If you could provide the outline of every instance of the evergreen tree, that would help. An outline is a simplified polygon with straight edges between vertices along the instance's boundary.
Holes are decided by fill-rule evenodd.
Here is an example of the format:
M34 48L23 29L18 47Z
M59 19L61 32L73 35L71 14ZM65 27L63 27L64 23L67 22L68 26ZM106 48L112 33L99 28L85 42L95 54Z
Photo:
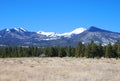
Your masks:
M117 51L117 57L120 58L120 44L118 44Z
M105 53L105 57L110 58L112 57L112 49L111 44L109 44L106 46Z
M90 57L94 58L95 57L98 55L98 48L96 42L95 44L93 40L90 44L91 49L90 50Z
M97 57L99 57L99 58L103 56L104 56L103 47L100 43L98 46Z
M76 46L76 50L75 57L83 57L84 55L84 46L81 41L80 43L79 41L77 48Z
M53 53L54 51L53 56L56 57L58 56L58 53L59 47L55 46L57 47L54 47L53 51L54 49Z
M65 48L61 47L60 47L58 51L58 57L65 57L66 55Z
M52 47L50 47L49 51L50 55L48 56L53 57L54 57L56 52L54 48Z
M112 53L111 57L114 58L118 57L117 56L117 49L118 45L115 43L116 44L112 45Z
M90 56L90 52L91 48L89 43L85 48L85 57L89 58Z
M49 57L50 55L49 56L50 52L49 54L50 50L49 52L49 47L45 47L47 48L44 48L44 53L46 57Z
M92 58L97 57L97 58L101 57L105 56L103 57L110 58L117 58L119 57L120 59L120 42L116 42L114 45L109 44L105 46L103 46L100 44L98 45L92 41L92 42L87 45L86 46L81 43L82 42L79 42L77 47L67 46L69 47L57 47L59 46L53 47L46 47L42 48L33 46L28 47L24 47L14 46L13 47L9 46L4 47L0 47L0 56L1 58L8 57L35 57L41 55L39 54L44 54L48 57L57 57L55 56L62 57L66 57L64 56L73 57L83 57L83 56L88 58Z
M75 57L75 48L73 47L71 47L71 57Z
M72 49L71 51L71 46L67 47L66 48L66 53L68 57L71 57L72 55L72 51L71 53Z

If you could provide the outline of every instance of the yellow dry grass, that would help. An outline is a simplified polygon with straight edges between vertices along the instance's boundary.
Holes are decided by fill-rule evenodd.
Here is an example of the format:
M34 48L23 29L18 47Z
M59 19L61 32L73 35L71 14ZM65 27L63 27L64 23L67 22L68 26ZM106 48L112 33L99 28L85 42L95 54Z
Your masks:
M56 58L0 58L0 81L120 81L120 59L116 60L117 59L107 59L103 58L99 59L95 59L77 58L67 58L69 57L64 58L60 58L54 57Z

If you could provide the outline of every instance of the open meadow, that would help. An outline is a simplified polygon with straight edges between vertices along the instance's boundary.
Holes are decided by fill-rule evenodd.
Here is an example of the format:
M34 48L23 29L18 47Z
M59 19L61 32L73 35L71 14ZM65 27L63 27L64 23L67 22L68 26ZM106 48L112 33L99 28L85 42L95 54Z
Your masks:
M120 81L120 59L107 59L103 58L99 59L95 59L77 58L67 58L69 57L61 58L54 57L52 58L39 58L35 57L37 58L0 58L0 81Z

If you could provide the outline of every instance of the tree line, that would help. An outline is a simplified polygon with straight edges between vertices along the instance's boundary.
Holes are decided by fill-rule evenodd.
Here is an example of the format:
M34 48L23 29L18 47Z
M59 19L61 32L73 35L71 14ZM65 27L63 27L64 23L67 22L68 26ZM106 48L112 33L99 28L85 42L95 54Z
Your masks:
M79 42L77 46L76 47L70 46L62 47L58 46L52 47L37 47L33 46L27 47L20 47L16 46L12 47L13 46L0 47L0 58L15 57L44 57L42 56L47 57L78 57L76 58L80 57L93 58L99 58L103 57L108 58L120 58L120 42L117 42L114 44L109 43L108 45L104 45L103 47L103 45L94 43L94 41L90 41L92 42L86 45L82 44L82 42Z

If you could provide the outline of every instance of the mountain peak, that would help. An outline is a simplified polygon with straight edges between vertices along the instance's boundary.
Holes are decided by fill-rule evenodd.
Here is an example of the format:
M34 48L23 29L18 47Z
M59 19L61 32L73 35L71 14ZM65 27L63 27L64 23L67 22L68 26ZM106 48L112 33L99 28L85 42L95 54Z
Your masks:
M48 36L56 36L56 33L54 32L49 32L39 31L36 33Z
M15 28L9 29L7 28L3 30L6 32L25 32L28 31L22 28Z
M92 26L89 28L96 28L98 27Z
M47 32L41 31L36 33L34 32L26 31L26 30L22 28L18 28L8 29L0 30L0 43L1 41L0 45L28 45L28 46L35 45L40 46L38 45L43 46L54 46L58 45L62 46L69 45L73 45L75 46L80 41L84 43L85 44L86 44L93 40L94 41L96 42L94 43L101 43L103 45L110 43L115 43L115 42L120 40L120 33L113 32L106 30L98 28L94 26L91 26L90 28L86 30L85 28L77 28L74 30L70 32L63 33L61 34L53 32ZM9 42L10 41L12 42Z
M57 37L62 36L67 37L71 37L72 34L79 34L86 30L85 28L78 28L74 30L73 31L60 34L61 33L49 32L39 31L36 33L40 34L52 37L56 37L59 36Z
M105 30L98 28L94 26L92 26L86 31L95 32L100 31L101 32L105 31Z
M85 28L78 28L74 30L70 33L75 34L79 34L86 30Z
M15 30L19 32L23 31L21 32L23 32L27 31L25 29L21 28L15 28L17 27L13 28Z
M10 32L10 29L6 28L7 29L0 30L6 32Z
M61 34L61 36L67 37L71 37L71 35L75 34L79 34L85 31L87 29L83 28L77 28L73 30L73 31Z

